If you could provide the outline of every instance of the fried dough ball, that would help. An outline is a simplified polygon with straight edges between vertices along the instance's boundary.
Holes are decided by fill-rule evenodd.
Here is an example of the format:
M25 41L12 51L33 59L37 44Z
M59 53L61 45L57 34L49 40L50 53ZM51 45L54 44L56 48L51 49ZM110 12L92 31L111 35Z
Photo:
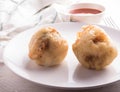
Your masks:
M82 27L80 32L77 33L77 39L73 45L72 46L73 51L78 60L81 64L87 68L91 69L100 70L104 68L112 62L117 55L117 49L114 47L110 38L105 32L102 28L94 25L86 25Z
M45 66L51 66L59 64L62 62L66 55L68 50L68 46L67 41L63 39L59 33L52 27L44 27L40 29L32 36L32 37L29 44L29 57L37 63L37 64Z

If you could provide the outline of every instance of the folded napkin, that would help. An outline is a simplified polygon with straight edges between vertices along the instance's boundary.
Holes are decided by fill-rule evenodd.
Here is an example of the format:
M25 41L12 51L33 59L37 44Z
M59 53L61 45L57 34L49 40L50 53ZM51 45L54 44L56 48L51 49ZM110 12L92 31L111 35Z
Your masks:
M50 6L39 13L35 15L37 20L35 20L39 22L38 23L39 25L44 24L52 23L63 22L62 18L60 17L54 6L56 6L54 4Z

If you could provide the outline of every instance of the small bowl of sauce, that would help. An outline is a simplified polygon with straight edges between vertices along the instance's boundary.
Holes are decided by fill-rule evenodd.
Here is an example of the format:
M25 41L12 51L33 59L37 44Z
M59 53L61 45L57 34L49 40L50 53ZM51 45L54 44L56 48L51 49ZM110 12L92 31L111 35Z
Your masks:
M81 8L79 9L74 9L69 12L72 14L97 14L103 12L100 10L89 8Z
M93 23L99 23L101 20L103 16L105 11L105 7L102 5L94 3L75 3L77 4L73 4L66 7L63 11L61 9L62 14L65 15L64 17L68 16L66 17L68 18L69 17L70 22L71 21L78 22Z

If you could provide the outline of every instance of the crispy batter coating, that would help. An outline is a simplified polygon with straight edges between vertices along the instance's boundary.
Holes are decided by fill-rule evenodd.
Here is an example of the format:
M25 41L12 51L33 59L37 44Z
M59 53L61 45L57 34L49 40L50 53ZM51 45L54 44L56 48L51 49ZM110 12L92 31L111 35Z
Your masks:
M105 32L103 29L97 26L93 25L87 25L82 27L80 32L77 33L77 38L75 42L72 46L73 51L75 55L81 64L86 67L90 69L100 70L102 69L111 63L117 55L117 49L114 47L110 38Z
M44 27L40 29L38 30L40 31L38 31L33 35L29 44L29 57L37 63L37 64L45 66L51 66L59 64L62 62L66 55L68 50L68 45L66 40L62 38L60 34L53 27Z

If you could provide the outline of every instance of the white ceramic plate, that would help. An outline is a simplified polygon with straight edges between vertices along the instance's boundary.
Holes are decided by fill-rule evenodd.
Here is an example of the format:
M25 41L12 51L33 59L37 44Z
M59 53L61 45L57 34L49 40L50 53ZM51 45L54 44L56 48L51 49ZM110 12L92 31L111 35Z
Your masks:
M44 25L45 26L51 26L55 27L68 42L69 44L69 50L67 55L63 62L59 65L54 67L44 67L36 65L33 61L29 59L28 54L28 44L31 38L31 37L37 29L38 27L35 28L21 33L14 38L13 38L5 49L4 56L5 64L14 72L18 75L26 79L39 84L52 87L71 89L82 89L101 86L115 82L119 80L120 78L120 43L119 41L120 31L110 28L103 26L101 26L113 40L118 50L118 55L115 59L112 64L111 64L105 69L100 71L90 70L83 67L78 63L78 61L74 55L72 51L71 44L75 41L76 33L80 28L83 24L79 23L71 23L67 22L69 23L63 23Z

